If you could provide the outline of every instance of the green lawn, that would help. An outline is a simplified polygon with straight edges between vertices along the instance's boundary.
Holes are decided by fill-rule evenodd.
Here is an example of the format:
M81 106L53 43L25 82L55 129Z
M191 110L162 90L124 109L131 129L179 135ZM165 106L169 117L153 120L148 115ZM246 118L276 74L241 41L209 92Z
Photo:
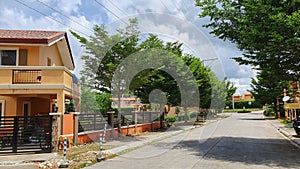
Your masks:
M233 109L235 110L231 109L224 109L223 112L231 113L235 113L239 111L247 110L254 111L262 110L263 109L256 108L253 108L249 109Z

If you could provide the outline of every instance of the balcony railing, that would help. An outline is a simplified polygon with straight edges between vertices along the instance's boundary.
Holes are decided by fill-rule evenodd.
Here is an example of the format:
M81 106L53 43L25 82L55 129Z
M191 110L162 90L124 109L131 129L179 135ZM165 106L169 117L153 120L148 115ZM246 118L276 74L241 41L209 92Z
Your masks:
M41 70L13 70L12 81L13 84L40 84L41 82L41 78L42 78L41 74Z

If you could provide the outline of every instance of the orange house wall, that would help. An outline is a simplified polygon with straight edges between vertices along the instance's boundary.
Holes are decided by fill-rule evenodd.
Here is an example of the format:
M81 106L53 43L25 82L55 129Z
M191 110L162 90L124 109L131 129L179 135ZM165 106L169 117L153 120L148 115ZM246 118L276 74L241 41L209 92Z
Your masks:
M63 117L63 125L62 134L65 135L69 134L73 134L74 128L74 115L72 114L64 114Z

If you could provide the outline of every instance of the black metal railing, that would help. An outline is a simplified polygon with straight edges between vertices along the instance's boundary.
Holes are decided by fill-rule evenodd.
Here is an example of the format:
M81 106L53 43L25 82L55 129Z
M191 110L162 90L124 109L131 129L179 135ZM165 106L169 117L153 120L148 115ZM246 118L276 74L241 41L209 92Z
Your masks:
M79 125L79 132L90 131L95 130L99 130L104 128L105 123L107 123L107 116L105 116L101 114L80 114L78 115Z
M79 128L79 132L83 132L103 129L105 124L108 123L108 117L106 114L102 115L101 113L95 113L91 114L80 114L78 115L79 119L79 124L78 122ZM136 113L137 124L142 124L160 121L160 113L158 112L135 112L137 113L131 112L122 112L121 117L121 126L126 126L129 124L135 124L135 115ZM114 127L118 127L117 113L115 113L114 116Z
M11 70L13 71L12 80L13 84L40 84L41 82L42 77L41 74L41 70Z

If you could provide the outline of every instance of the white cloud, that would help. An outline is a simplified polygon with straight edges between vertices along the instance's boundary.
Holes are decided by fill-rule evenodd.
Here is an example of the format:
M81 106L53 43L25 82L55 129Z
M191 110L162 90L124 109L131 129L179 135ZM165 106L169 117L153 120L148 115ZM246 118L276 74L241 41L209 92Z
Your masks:
M75 12L77 13L79 9L79 5L81 5L81 0L57 0L57 7L60 8L63 13L71 14L71 12Z
M224 65L225 76L232 80L236 81L242 92L249 88L250 78L256 75L256 72L251 70L250 66L240 66L229 57L241 56L241 52L236 49L234 45L219 40L208 34L208 30L201 27L201 25L208 20L198 18L198 13L200 12L200 8L194 6L194 0L153 0L149 1L131 0L126 1L96 0L104 5L115 14L126 21L128 21L128 17L140 16L144 14L162 14L155 17L140 18L141 30L147 30L148 32L159 33L164 40L179 40L184 42L185 47L190 49L186 51L192 51L198 54L203 59L208 59L214 57L215 51L220 60L205 62L205 65L218 68L216 72ZM92 0L94 5L85 5L91 1L71 0L39 0L60 12L57 12L52 10L35 0L28 0L26 1L21 1L37 10L41 10L45 15L50 16L65 24L65 26L28 8L18 3L11 1L5 3L0 2L2 9L0 12L0 25L2 29L34 29L57 30L67 31L71 28L76 31L81 35L85 34L89 35L93 33L89 28L92 28L96 21L92 20L97 18L97 24L107 24L119 19ZM76 60L81 55L82 50L77 40L69 34L72 50ZM192 30L189 24L195 26ZM202 35L198 35L197 32L201 32ZM209 47L213 44L213 48ZM173 21L168 19L173 18ZM68 17L64 17L62 14Z

